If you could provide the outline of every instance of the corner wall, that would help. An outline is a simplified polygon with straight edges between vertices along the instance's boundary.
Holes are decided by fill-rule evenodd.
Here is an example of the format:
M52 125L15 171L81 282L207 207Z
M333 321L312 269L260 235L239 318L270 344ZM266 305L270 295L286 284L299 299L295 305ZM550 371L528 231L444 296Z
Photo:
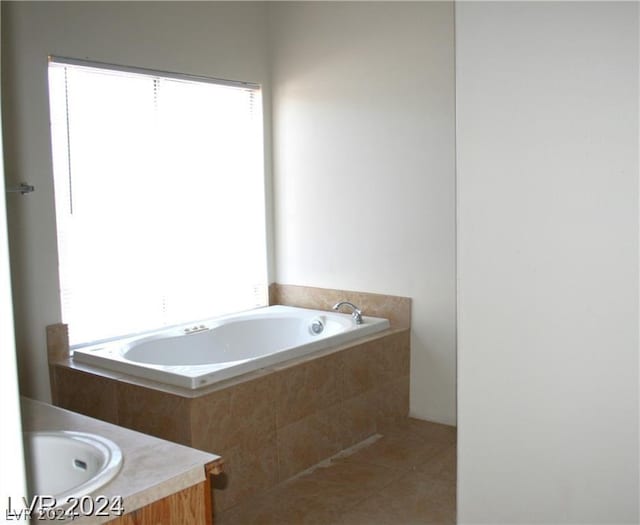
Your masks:
M270 181L270 96L266 38L266 4L261 2L2 2L2 23L3 99L7 184L15 184L23 181L35 185L36 192L26 196L10 195L7 202L10 237L11 261L21 393L42 400L50 399L44 327L61 322L58 286L56 237L50 143L47 75L47 56L54 55L222 78L245 80L263 84L265 107L267 185ZM273 257L270 261L270 281L274 280Z
M444 423L455 424L455 227L453 2L276 2L269 5L274 115L274 180L277 283L363 291L412 297L411 413L418 417Z
M456 55L457 83L459 339L458 523L638 523L638 440L638 234L638 3L590 2L462 2L456 4Z

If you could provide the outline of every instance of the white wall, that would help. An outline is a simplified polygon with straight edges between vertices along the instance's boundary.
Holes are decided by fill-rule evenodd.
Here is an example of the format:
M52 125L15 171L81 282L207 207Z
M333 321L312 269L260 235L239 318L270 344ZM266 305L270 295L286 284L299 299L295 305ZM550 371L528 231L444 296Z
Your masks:
M58 293L57 260L53 190L50 150L47 75L47 55L54 55L216 77L251 81L263 84L267 124L270 118L265 12L267 4L248 2L2 2L3 18L3 97L7 176L9 183L25 181L35 185L36 193L23 197L15 197L9 201L9 221L18 352L22 393L46 401L49 397L48 373L46 365L45 326L61 320ZM267 153L271 138L267 132ZM272 162L266 158L268 168Z
M638 523L638 5L634 3L481 3L469 2L456 5L459 317L458 343L459 427L458 517L461 523Z
M413 330L411 364L411 412L418 417L448 423L455 423L455 251L453 3L300 2L270 4L274 107L274 177L277 281L282 283L366 291L413 297Z

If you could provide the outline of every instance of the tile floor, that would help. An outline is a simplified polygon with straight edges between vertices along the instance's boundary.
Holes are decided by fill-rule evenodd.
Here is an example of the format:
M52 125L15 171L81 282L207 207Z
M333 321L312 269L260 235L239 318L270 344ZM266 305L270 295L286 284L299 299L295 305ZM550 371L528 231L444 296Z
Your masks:
M309 471L287 481L257 498L226 510L215 517L215 525L300 525L413 525L430 523L455 524L456 476L456 428L408 418L393 427L380 431L381 437L347 454L338 456Z

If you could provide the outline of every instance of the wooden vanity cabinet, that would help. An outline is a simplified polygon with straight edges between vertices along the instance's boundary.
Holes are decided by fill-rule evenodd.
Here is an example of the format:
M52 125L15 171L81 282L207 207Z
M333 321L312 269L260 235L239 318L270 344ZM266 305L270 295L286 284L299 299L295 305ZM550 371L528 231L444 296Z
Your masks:
M109 521L109 525L177 525L181 524L198 525L213 525L213 507L211 477L223 473L223 463L221 459L204 466L205 472L205 480L197 484L177 492L117 518Z

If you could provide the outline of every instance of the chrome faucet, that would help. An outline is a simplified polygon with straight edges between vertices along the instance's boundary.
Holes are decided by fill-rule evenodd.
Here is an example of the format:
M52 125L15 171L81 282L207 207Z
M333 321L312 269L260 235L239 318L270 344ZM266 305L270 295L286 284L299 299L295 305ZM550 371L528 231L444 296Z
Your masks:
M352 312L352 316L356 324L362 324L363 322L362 316L362 312L357 306L350 302L346 301L340 301L333 306L333 310L338 311L343 305L351 308Z

